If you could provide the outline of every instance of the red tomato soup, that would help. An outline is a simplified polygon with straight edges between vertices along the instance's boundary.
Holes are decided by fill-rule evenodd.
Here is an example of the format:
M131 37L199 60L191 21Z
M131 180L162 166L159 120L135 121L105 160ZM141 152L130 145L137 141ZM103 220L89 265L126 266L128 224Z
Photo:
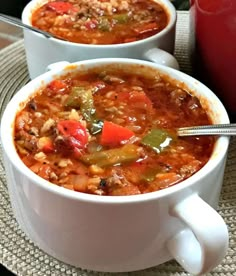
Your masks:
M202 107L200 101L182 85L157 72L153 74L147 70L147 74L134 72L141 72L138 68L128 71L110 66L92 69L83 73L69 74L54 80L35 94L17 114L15 122L14 140L16 148L21 159L32 171L50 182L63 187L80 192L99 195L133 195L156 191L176 184L194 174L208 161L213 149L215 138L210 136L190 137L176 137L176 127L211 124L206 112Z
M149 37L159 32L165 28L168 22L168 15L164 8L159 4L151 0L88 0L67 0L63 1L51 1L45 4L33 12L32 17L32 25L38 28L51 33L63 39L73 42L88 44L114 44L131 42Z

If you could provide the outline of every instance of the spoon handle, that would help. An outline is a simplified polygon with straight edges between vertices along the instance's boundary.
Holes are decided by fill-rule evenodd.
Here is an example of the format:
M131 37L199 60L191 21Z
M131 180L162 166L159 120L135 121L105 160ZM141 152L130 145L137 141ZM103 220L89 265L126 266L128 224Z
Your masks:
M232 136L236 135L236 124L216 124L214 125L197 126L189 127L184 127L177 129L177 135L180 136L187 136L206 135L221 135Z
M0 20L5 21L3 22L9 23L18 27L22 27L24 29L31 30L35 32L39 33L43 35L47 38L54 37L53 35L49 34L49 33L38 29L25 24L19 19L15 17L10 16L0 13Z

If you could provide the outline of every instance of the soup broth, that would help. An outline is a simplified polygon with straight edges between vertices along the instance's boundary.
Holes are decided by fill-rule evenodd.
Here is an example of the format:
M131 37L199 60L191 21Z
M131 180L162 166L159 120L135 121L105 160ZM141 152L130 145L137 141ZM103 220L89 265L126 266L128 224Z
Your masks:
M109 1L99 0L68 0L64 1L51 1L45 4L33 12L32 17L32 25L45 31L52 33L58 37L72 42L88 44L115 44L132 42L149 37L159 32L165 28L168 23L168 14L162 6L156 2L149 0L113 0Z
M211 124L207 112L202 106L200 101L183 85L156 71L149 74L139 74L139 67L129 71L116 67L100 67L80 73L70 73L56 79L35 93L33 97L26 102L16 116L14 136L16 148L21 159L34 173L54 184L79 192L100 195L109 195L113 196L142 194L152 192L172 186L191 176L204 166L211 155L215 140L213 136L187 137L176 137L176 127Z

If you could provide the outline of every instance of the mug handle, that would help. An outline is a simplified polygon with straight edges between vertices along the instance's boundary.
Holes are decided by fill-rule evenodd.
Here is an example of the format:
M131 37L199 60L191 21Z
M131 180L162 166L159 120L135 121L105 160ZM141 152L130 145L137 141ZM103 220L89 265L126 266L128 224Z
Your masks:
M176 205L170 212L170 214L180 219L188 227L178 233L167 242L167 247L170 253L185 270L195 275L201 275L207 273L221 262L225 255L228 247L229 237L227 227L221 216L209 205L196 194L195 194L188 197Z
M143 58L156 63L170 67L178 70L180 69L179 66L178 62L174 56L167 52L159 48L152 48L145 52Z
M61 61L53 63L52 63L47 66L46 71L46 72L56 69L61 69L70 64L70 62L66 61Z

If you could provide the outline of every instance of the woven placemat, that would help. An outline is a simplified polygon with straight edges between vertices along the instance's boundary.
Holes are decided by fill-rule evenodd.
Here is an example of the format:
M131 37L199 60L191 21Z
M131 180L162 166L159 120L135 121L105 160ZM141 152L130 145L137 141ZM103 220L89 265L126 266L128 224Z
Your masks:
M66 275L81 276L109 276L113 275L148 276L185 276L190 275L183 270L175 261L171 261L156 267L141 271L126 273L99 273L82 270L63 263L46 254L36 246L27 237L20 229L13 215L8 195L2 159L0 154L0 262L11 271L19 276L26 276L30 275L41 276L62 276ZM206 275L213 276L227 276L236 275L236 252L235 252L236 238L236 139L232 139L230 145L223 188L220 200L219 208L219 212L228 226L230 235L230 247L226 256L219 266L215 268L212 272ZM0 51L0 108L1 114L13 94L29 81L24 49L23 41L21 40ZM182 12L178 12L177 31L175 55L179 62L182 71L191 74L191 68L188 57L188 27L189 13L180 11Z

